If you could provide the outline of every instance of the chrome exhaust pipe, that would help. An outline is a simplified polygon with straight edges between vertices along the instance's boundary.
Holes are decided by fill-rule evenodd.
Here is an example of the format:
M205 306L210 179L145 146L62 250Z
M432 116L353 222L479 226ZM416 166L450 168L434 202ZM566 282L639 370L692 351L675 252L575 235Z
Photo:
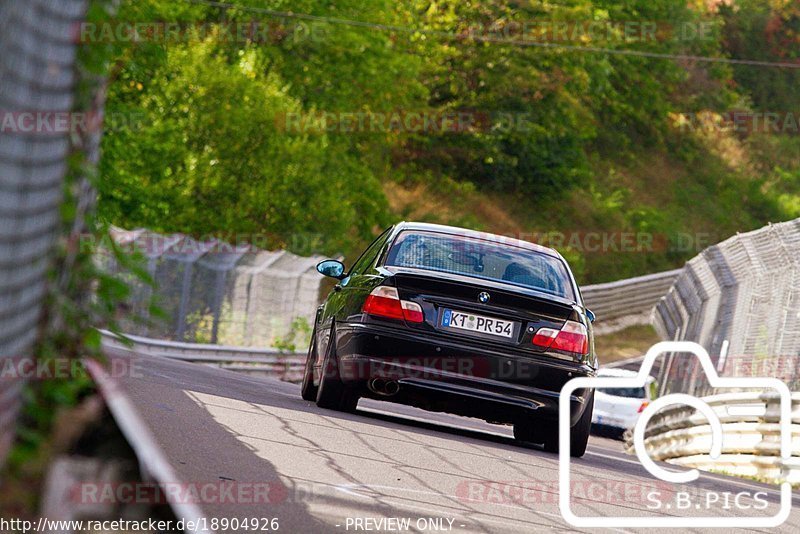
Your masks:
M399 390L399 384L393 380L388 380L381 378L375 378L370 380L367 385L369 390L378 395L383 396L391 396L397 394Z
M388 396L396 395L399 391L399 383L393 380L386 381L384 385L384 390Z
M374 378L368 382L368 389L374 393L381 395L385 395L385 380L381 378Z

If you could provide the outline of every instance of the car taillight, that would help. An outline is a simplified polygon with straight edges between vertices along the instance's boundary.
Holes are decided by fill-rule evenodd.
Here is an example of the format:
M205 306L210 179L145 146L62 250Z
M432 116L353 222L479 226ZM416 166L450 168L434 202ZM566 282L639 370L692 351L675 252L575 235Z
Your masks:
M548 328L542 328L537 331L532 340L533 344L547 349L556 350L583 355L588 353L588 334L586 328L583 324L573 321L567 321L563 327L559 330Z
M422 323L424 320L424 315L421 306L415 303L408 301L403 300L401 304L403 311L404 318L408 321L414 323Z
M536 333L533 338L532 343L535 345L540 346L544 348L548 348L559 332L558 330L549 328L540 328Z
M644 410L649 404L649 402L644 400L637 411L637 413L642 413Z
M376 316L393 319L402 319L414 323L422 323L424 320L424 316L421 306L413 302L407 301L401 301L396 288L388 286L379 286L372 291L365 301L362 310L365 313Z

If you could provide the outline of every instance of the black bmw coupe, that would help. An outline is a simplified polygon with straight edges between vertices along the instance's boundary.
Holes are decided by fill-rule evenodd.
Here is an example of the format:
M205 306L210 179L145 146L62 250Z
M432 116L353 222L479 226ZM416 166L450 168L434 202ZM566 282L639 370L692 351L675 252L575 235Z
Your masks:
M584 305L580 291L564 258L557 251L517 239L446 226L402 222L387 229L365 250L348 272L340 261L326 259L317 266L319 273L339 280L317 312L302 387L302 397L326 409L353 411L361 397L408 404L425 409L481 418L493 423L513 424L515 439L544 445L545 451L558 451L558 400L562 385L575 376L594 376L597 368L591 325L593 314ZM582 456L586 449L592 419L593 391L577 389L571 399L571 455Z

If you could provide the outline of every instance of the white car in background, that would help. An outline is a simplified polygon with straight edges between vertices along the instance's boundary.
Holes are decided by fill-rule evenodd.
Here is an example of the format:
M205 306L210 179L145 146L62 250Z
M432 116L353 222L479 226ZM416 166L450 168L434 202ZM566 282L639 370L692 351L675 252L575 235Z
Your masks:
M598 388L595 392L595 401L592 422L593 426L597 426L601 430L611 430L621 434L626 430L634 427L642 411L656 396L656 380L652 377L648 377L645 387L619 388ZM630 378L637 376L637 372L623 369L601 368L598 372L597 377L607 377Z

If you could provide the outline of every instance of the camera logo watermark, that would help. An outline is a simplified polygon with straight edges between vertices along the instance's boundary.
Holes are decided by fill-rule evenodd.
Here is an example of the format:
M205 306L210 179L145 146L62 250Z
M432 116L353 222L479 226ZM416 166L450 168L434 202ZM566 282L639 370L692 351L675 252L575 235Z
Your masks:
M566 383L559 394L559 504L562 515L567 522L576 527L728 527L751 528L775 527L786 521L791 510L791 486L787 481L780 485L780 509L775 515L754 517L740 516L621 516L608 517L575 515L571 505L570 446L570 406L572 394L577 389L630 388L645 387L647 378L656 358L663 353L690 353L697 357L712 388L762 389L777 391L780 399L780 445L781 457L785 460L791 458L791 394L787 386L778 379L765 377L729 378L719 377L706 350L697 343L683 341L659 342L647 352L637 376L631 378L609 377L582 377L573 379ZM639 460L647 471L658 480L678 484L684 484L697 480L700 473L695 469L684 471L668 471L657 465L649 456L645 448L644 436L647 423L656 412L666 406L676 404L686 404L696 409L705 416L711 429L711 459L718 458L722 450L723 436L722 424L712 408L701 399L683 394L671 394L657 399L644 410L634 429L634 449ZM762 509L758 507L742 507L742 509ZM661 508L648 506L647 511Z

